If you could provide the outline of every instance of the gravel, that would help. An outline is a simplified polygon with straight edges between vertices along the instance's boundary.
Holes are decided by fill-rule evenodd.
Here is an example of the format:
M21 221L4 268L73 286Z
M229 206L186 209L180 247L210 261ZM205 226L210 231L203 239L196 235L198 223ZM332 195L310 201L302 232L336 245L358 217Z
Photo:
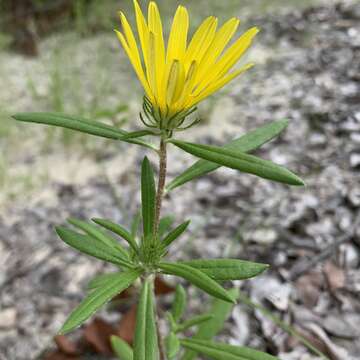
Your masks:
M203 124L181 136L206 143L220 144L273 119L290 118L290 126L280 137L257 151L258 155L286 166L301 175L308 186L301 188L291 188L222 168L169 194L164 202L164 214L175 213L176 221L191 218L190 232L175 244L171 258L189 258L226 256L268 262L272 268L267 274L251 281L235 283L254 301L260 302L284 320L290 322L307 338L315 337L332 359L357 359L360 353L357 314L359 310L360 271L358 266L360 253L360 186L359 182L360 134L360 5L343 5L309 8L302 11L253 19L262 29L260 41L252 55L258 59L258 66L227 91L200 109ZM52 338L69 312L82 297L87 280L106 268L102 263L74 252L56 238L52 228L70 216L85 218L97 216L107 217L124 224L130 223L126 212L134 214L139 204L138 180L139 164L145 152L141 148L126 154L113 151L103 160L105 169L126 161L126 168L115 167L109 179L99 175L86 177L82 182L73 184L52 180L42 191L50 196L40 196L28 203L17 202L5 209L0 216L0 329L0 359L33 359L52 343ZM258 311L253 312L239 304L221 337L234 344L246 343L277 353L281 359L296 360L317 359L302 346L276 327ZM170 178L174 176L193 159L171 148L169 167ZM203 306L199 298L189 303L194 313ZM120 196L114 200L114 190Z

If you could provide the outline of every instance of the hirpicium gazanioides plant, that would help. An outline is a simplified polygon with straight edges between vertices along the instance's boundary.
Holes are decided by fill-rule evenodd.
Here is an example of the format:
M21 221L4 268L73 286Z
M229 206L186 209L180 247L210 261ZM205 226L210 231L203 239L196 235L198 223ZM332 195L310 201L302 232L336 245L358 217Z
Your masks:
M113 264L117 267L117 271L98 276L89 283L89 294L70 315L59 332L65 334L80 326L101 307L136 281L141 284L138 300L136 326L133 348L116 336L112 340L114 350L122 359L147 360L182 358L186 360L192 360L199 354L218 360L269 360L275 357L253 349L222 344L211 340L221 328L237 297L236 289L228 290L221 284L226 281L246 279L259 275L266 269L268 265L235 259L186 260L175 262L167 261L166 257L173 242L185 232L190 222L186 221L166 233L160 231L162 223L161 212L163 196L187 182L223 166L284 184L302 186L303 182L299 177L283 167L248 153L277 136L288 125L286 120L274 121L250 132L222 146L211 146L178 140L175 135L194 126L200 121L194 116L198 103L253 66L251 62L235 70L234 67L249 47L258 31L256 27L251 28L228 46L239 25L239 20L234 17L218 28L218 18L211 16L205 19L188 42L189 15L185 7L179 6L175 14L166 47L163 35L162 23L156 3L150 1L146 20L139 4L134 0L138 39L134 34L124 14L120 12L121 30L116 33L144 89L143 109L139 117L144 126L142 130L130 132L99 122L56 113L24 113L13 115L16 120L57 126L144 147L158 155L159 161L157 185L155 180L152 166L146 156L142 161L141 172L141 205L142 230L139 236L137 229L130 231L108 219L93 219L86 221L72 218L68 220L72 227L58 226L55 231L65 243L83 253ZM174 296L172 309L166 314L168 333L163 335L158 326L158 315L154 293L154 280L157 273L180 277L215 298L211 312L203 314L184 320L183 315L186 304L186 296L184 288L178 285ZM166 183L167 165L167 153L173 145L200 159L170 182ZM195 336L187 338L182 334L192 327L198 327ZM150 137L158 138L158 146L146 141ZM126 242L122 243L115 236L122 238Z

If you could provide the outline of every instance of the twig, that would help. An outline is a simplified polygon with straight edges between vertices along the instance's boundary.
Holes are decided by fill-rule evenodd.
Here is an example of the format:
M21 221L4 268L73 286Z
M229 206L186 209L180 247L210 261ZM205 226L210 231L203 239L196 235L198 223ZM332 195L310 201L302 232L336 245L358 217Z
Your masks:
M340 238L324 249L317 255L309 259L301 260L297 263L294 266L291 270L289 276L289 280L295 280L302 275L310 270L319 263L320 263L329 258L336 251L339 246L348 241L354 236L356 230L359 225L360 221L360 216L358 216L356 220L350 229L349 232L340 237Z
M239 293L239 300L248 306L261 312L265 316L271 320L279 327L286 332L296 338L304 345L315 354L321 357L321 359L330 360L329 358L314 346L303 336L296 330L292 326L287 324L283 321L277 316L260 304L253 301L244 293L241 290Z

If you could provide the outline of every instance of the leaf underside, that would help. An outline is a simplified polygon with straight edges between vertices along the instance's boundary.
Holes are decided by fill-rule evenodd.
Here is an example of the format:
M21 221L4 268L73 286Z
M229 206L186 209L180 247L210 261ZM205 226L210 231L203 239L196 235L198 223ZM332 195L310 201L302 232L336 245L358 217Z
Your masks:
M215 280L221 281L232 280L241 280L251 278L256 276L260 274L268 268L268 265L266 264L257 263L243 260L233 259L212 259L208 260L196 259L198 260L180 261L180 263L196 268L207 274L207 275Z
M132 134L128 132L106 124L96 121L84 119L80 117L71 116L59 113L35 112L29 113L20 113L13 115L13 118L18 121L42 124L55 126L77 131L97 136L115 140L121 140L130 143L144 146L153 149L152 145L141 140L135 139L134 137L144 136L145 132L136 132Z
M287 169L270 161L262 159L252 155L230 149L207 145L203 145L180 141L178 140L170 140L170 142L185 151L193 155L239 171L255 175L262 178L290 185L303 186L304 182L296 175Z
M59 236L65 243L81 252L94 257L108 262L127 267L132 267L132 265L123 257L121 253L114 251L114 248L105 244L90 236L81 234L62 226L56 227L56 231Z
M158 266L164 273L181 277L187 280L194 285L211 295L220 299L234 303L236 302L232 296L219 284L217 282L201 271L197 269L184 264L165 262L161 262Z
M288 120L278 120L262 126L234 140L223 146L225 149L231 149L246 153L255 150L265 143L271 140L281 133L288 125ZM183 184L203 175L207 174L221 167L221 165L205 160L199 160L181 174L171 181L166 187L166 191L170 191Z
M201 353L208 356L213 359L218 360L280 360L273 356L247 347L243 347L224 344L208 340L188 339L181 340L181 345L188 349Z
M127 288L140 276L143 271L139 269L122 272L118 277L117 277L107 281L101 286L100 286L90 293L70 315L64 324L60 331L60 334L64 334L69 332L80 326L85 321L102 306L109 301L116 295L120 293Z

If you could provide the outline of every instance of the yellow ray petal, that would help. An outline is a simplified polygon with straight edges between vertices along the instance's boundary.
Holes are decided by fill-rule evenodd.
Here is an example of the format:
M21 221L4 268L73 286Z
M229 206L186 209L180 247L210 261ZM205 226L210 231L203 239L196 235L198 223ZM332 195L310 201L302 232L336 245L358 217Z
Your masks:
M205 53L208 49L213 40L214 39L218 21L216 17L211 16L206 19L203 22L199 27L194 34L186 51L185 58L186 70L194 60L198 63L200 63Z
M159 11L157 6L155 2L151 1L149 4L148 13L148 25L149 31L153 32L156 36L157 46L159 48L160 54L162 54L161 58L165 61L165 49L163 35L163 31L161 19Z
M167 51L167 63L171 63L175 59L182 61L184 57L186 49L188 29L189 27L189 18L188 13L185 7L179 6L175 14L172 25L169 37Z
M155 97L156 99L157 97L158 91L157 82L157 78L156 57L157 57L156 50L155 37L154 33L150 31L149 36L149 56L148 61L147 76L150 87Z
M148 97L153 101L154 99L153 95L151 91L143 70L140 60L137 48L133 49L130 48L125 38L122 33L116 30L115 29L116 34L124 49L134 69L134 70L138 77Z
M224 54L219 60L216 64L214 71L214 73L218 72L218 76L220 77L224 75L235 65L251 44L253 39L259 31L258 27L253 27L245 32Z
M162 89L162 83L165 71L165 49L163 35L163 31L162 24L158 8L155 2L151 1L149 4L148 13L148 25L149 31L153 33L155 49L155 66L157 94L160 98L162 94L161 87ZM166 99L162 98L158 101L163 103Z
M148 66L149 48L149 30L145 19L141 9L137 1L138 0L134 0L134 5L136 17L137 28L142 50L144 62L147 69Z
M201 82L207 74L209 70L213 65L221 54L233 36L237 29L239 25L240 21L236 18L231 18L222 26L216 34L213 40L205 54L202 61L199 66L199 70L197 82Z
M183 89L185 78L185 74L183 64L179 60L175 59L172 63L169 73L167 83L167 104L169 108L177 101Z
M186 77L181 95L180 96L175 105L175 108L180 111L184 109L184 105L186 102L193 89L195 83L197 70L198 70L198 64L194 60L191 64L187 74Z
M191 100L187 103L187 107L191 107L198 103L207 97L211 95L223 87L235 78L249 69L254 66L254 63L248 63L239 69L233 72L213 83L205 89L199 94L195 96L192 96Z
M228 71L234 66L251 44L253 37L258 33L259 29L254 27L247 31L235 41L235 42L224 54L212 67L212 71L207 76L203 78L202 83L198 84L197 93L201 92L205 88L210 84L215 81L225 76Z

